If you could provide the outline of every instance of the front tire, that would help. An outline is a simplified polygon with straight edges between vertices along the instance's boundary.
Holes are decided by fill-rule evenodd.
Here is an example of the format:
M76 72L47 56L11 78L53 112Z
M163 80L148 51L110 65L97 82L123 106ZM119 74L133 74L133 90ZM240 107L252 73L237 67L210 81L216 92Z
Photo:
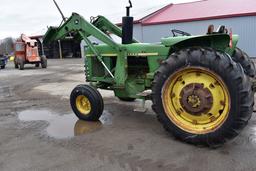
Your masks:
M179 139L186 142L198 145L217 146L224 143L228 140L234 138L247 124L252 115L254 102L250 79L243 73L241 66L233 61L225 54L212 49L194 48L188 48L172 54L160 67L156 73L153 83L152 92L153 109L156 113L159 120L163 125L165 129Z
M42 56L41 59L41 64L42 68L47 68L47 58L44 56Z
M87 85L78 85L78 86L74 88L74 89L71 93L70 98L70 102L72 109L78 118L82 120L89 121L98 121L103 112L104 107L103 100L102 96L100 94L94 87Z

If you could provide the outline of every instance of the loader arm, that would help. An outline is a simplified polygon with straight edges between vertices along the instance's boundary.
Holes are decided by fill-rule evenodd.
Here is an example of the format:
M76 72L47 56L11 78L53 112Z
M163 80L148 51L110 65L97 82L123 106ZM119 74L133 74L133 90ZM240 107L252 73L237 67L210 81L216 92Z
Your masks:
M57 40L64 39L68 36L72 35L72 36L80 41L81 40L87 39L86 42L89 40L88 38L89 36L93 36L94 37L113 48L113 49L118 50L120 49L120 45L119 45L115 42L105 33L92 24L86 21L83 17L76 13L73 13L71 17L65 22L60 26L56 28L57 27L50 27L46 33L44 37L44 44L49 44L49 43ZM118 32L116 28L114 32Z
M78 41L84 40L93 53L94 53L98 60L103 66L112 78L114 78L114 76L110 70L106 65L103 60L102 56L94 45L88 37L92 36L96 38L106 44L114 50L118 51L122 51L122 49L121 45L117 44L110 36L102 31L92 24L86 21L83 17L76 13L73 13L71 17L66 21L65 20L64 24L57 28L55 27L50 27L46 33L44 37L44 43L47 44L53 41L64 39L68 36L72 36L75 39L80 40ZM115 31L118 32L117 28Z
M92 17L91 19L91 23L96 27L106 34L107 34L111 33L121 38L122 38L122 30L116 25L111 22L106 18L104 16L100 16L100 15L96 17ZM139 43L139 41L134 38L133 39L132 43Z

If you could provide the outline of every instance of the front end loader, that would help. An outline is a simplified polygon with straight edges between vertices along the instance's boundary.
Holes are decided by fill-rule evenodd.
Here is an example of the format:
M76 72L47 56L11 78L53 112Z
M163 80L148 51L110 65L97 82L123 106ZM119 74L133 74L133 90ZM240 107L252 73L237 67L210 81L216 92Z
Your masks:
M103 100L97 89L104 89L114 91L115 96L124 101L134 101L135 99L152 100L152 107L156 114L158 119L166 130L182 141L194 144L200 144L210 146L217 146L237 136L241 130L245 127L253 112L254 99L253 82L255 74L255 66L248 56L242 51L236 47L238 40L238 35L229 35L222 29L210 34L205 35L193 36L186 34L179 36L164 38L161 39L160 43L141 43L133 38L133 18L128 15L131 5L127 7L127 16L123 17L122 30L103 16L92 18L91 22L86 21L83 17L78 14L74 13L59 27L50 27L44 38L44 43L48 43L71 36L78 41L84 40L88 46L85 49L85 72L86 80L91 85L78 85L72 92L70 96L70 103L73 110L79 119L89 121L97 121L102 114L104 106ZM122 38L122 43L117 43L108 35L113 34ZM102 42L101 44L95 44L89 39L90 35Z

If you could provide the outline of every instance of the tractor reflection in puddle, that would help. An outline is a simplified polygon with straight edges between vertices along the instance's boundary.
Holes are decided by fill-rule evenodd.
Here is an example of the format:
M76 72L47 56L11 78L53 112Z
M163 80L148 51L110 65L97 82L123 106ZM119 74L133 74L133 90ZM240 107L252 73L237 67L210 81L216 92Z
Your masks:
M100 121L95 122L91 122L79 120L72 114L63 115L59 115L47 110L27 110L20 112L18 115L20 121L29 122L34 121L45 121L49 123L47 127L45 128L48 136L58 139L71 138L75 136L79 136L97 131L103 128L103 125L111 125L112 123L112 116L109 112L105 111L104 112L104 113L99 120Z

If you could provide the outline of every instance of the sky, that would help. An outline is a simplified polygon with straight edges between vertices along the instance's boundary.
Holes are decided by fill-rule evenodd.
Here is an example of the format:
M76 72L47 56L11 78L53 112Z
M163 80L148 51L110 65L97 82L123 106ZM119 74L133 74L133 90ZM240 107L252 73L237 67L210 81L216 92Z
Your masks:
M0 39L8 37L12 37L17 38L22 32L30 36L44 34L47 30L47 26L58 26L62 20L60 15L52 0L0 0ZM128 4L128 0L106 0L108 1L100 0L56 0L63 12L66 17L68 17L74 12L78 13L84 17L84 18L89 20L90 16L104 15L105 16L114 22L118 22L125 13L125 8ZM142 16L148 12L153 11L168 4L173 3L181 3L194 1L196 0L132 0L133 6L134 6L131 10L131 14L137 16Z

